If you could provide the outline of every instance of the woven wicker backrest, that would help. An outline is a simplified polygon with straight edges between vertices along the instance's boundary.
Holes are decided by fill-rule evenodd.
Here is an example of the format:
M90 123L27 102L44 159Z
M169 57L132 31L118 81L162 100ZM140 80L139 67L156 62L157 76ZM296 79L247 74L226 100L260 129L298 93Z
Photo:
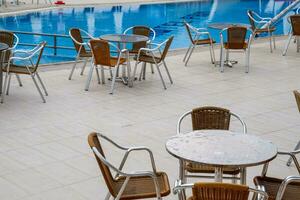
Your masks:
M138 35L147 36L145 37L150 37L150 35L151 31L149 27L143 26L134 26L132 30L132 33ZM147 41L143 42L141 42L133 43L132 49L135 51L137 51L141 48L143 48L147 46Z
M160 60L164 60L167 54L173 40L174 36L171 36L166 43L164 49L162 53L161 58Z
M235 26L233 27L229 27L227 31L227 40L228 48L231 49L244 49L245 47L245 41L247 32L247 28L243 27Z
M96 65L111 66L110 51L109 43L107 41L103 40L92 40L90 41L91 49L94 59L94 64Z
M193 130L212 129L214 129L229 130L230 120L230 111L226 109L217 107L202 107L194 109L193 109L191 114Z
M74 40L75 40L79 43L83 43L84 42L82 37L80 29L76 28L72 28L71 30L70 28L70 35L71 35L73 39L72 40L77 53L80 51L80 54L84 54L86 53L86 49L85 49L84 45L80 45L75 42Z
M44 42L42 42L37 46L42 47L38 53L38 57L36 61L35 66L34 72L38 69L41 58L43 54L44 49L46 45L46 44L45 40Z
M13 33L6 31L0 31L0 42L3 43L7 44L10 48L14 46L14 40L15 38ZM10 51L6 51L5 53L5 57L3 61L6 63L8 62L8 60L10 57L11 52ZM1 55L2 52L0 52L0 58L2 58Z
M300 15L292 15L291 17L290 15L292 29L293 33L293 35L295 35L300 36Z
M193 38L190 28L186 22L184 22L184 24L186 28L190 41L193 43Z
M248 200L249 194L249 189L247 186L243 185L232 184L220 183L195 183L192 190L193 194L192 200Z
M253 19L254 18L253 11L249 10L247 12L249 20L250 26L251 24L251 28L254 32L256 28L256 25Z
M296 101L297 105L299 111L300 113L300 93L296 90L293 91Z
M96 160L101 171L105 181L110 193L114 196L116 196L116 186L115 181L113 177L109 168L99 159L95 153L94 153ZM98 138L96 133L90 133L88 137L88 142L91 148L96 147L100 154L104 157L105 157L105 155L100 142Z

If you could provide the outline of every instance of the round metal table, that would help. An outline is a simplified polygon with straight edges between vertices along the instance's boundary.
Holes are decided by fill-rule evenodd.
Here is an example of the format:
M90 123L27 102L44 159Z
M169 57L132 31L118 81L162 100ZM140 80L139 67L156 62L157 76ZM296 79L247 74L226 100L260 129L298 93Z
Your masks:
M208 24L208 27L213 29L222 30L226 28L237 26L241 26L247 28L251 26L249 24L239 23L227 23L223 22L225 23L214 23Z
M231 167L235 168L238 167L245 170L241 170L241 183L246 184L246 167L255 166L267 163L272 160L277 156L277 147L270 142L253 135L239 133L223 130L202 130L200 131L196 131L189 133L175 136L167 140L166 144L166 148L169 153L182 161L188 161L210 166L215 167L215 182L222 182L223 172L223 167Z
M10 49L9 48L9 46L5 43L0 42L0 55L1 53L0 60L0 94L2 94L2 90L3 78L3 74L2 67L3 69L3 64L5 57L6 50Z

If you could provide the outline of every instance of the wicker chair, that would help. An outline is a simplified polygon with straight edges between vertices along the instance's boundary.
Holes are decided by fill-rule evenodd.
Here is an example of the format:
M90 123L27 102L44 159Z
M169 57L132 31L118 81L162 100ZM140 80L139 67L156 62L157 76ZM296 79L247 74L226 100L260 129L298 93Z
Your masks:
M208 106L210 107L199 107L185 113L179 118L177 126L177 134L185 134L181 132L181 125L183 121L187 116L191 116L192 122L192 126L193 130L216 129L229 130L231 116L236 117L242 125L243 129L243 133L247 133L247 128L245 122L237 115L224 108L214 107ZM213 174L216 170L212 167L191 162L183 162L184 171L182 179L186 181L187 178L201 177L202 178L214 178L214 175L204 175L207 174ZM222 178L231 179L235 183L237 179L241 178L237 176L241 172L241 168L224 168L224 174L229 175ZM195 175L199 173L201 175Z
M36 76L47 97L49 95L48 94L44 85L38 72L38 69L41 57L42 57L43 51L46 45L46 42L41 42L41 43L31 50L27 51L23 51L19 50L14 52L13 56L9 58L8 65L3 67L3 71L7 72L6 73L3 90L3 94L7 91L9 86L8 83L8 78L9 78L11 74L26 75L30 75L42 99L45 104L47 102L46 101L38 84L35 78ZM4 95L2 95L1 103L5 102L4 101ZM25 64L23 65L19 64L19 62L21 62ZM35 59L36 55L38 57ZM15 62L18 61L18 63Z
M80 74L83 75L84 71L85 68L88 61L88 60L92 58L92 54L90 50L86 49L88 48L88 43L84 41L83 35L85 35L90 39L95 39L95 38L85 31L77 28L71 28L69 32L69 36L70 36L73 42L75 49L77 53L76 57L75 62L72 68L69 76L69 80L71 80L73 74L76 66L79 61L84 60L84 64L83 66Z
M13 52L16 48L19 42L19 39L16 34L12 33L13 32L4 31L0 31L0 42L7 44L10 48L3 53L3 56L1 52L0 55L1 60L2 58L2 63L5 65L7 65L9 59ZM16 74L17 79L20 87L22 87L22 83L20 78L19 75ZM8 85L10 84L11 76L9 76L9 80ZM2 81L2 75L0 78L0 81ZM9 92L9 90L8 89L7 92L7 96ZM1 90L2 92L2 87Z
M250 192L252 192L254 196L252 197L257 197L259 194L261 200L265 200L268 199L268 194L265 192L260 190L249 188L249 187L245 185L241 185L224 183L211 183L205 182L190 184L181 184L179 180L175 182L175 187L173 188L173 192L174 194L178 194L179 198L184 200L185 198L186 197L182 196L182 191L188 188L192 188L192 196L187 199L190 200L248 200L250 195Z
M137 56L139 49L142 48L150 47L150 49L152 45L150 44L155 40L156 34L156 32L151 27L143 26L134 26L130 27L124 31L124 34L127 34L131 32L133 34L145 36L151 38L149 41L145 42L132 43L132 48L130 49L129 50L130 55ZM144 77L143 78L145 81L146 71L146 64L144 64L141 70L140 77ZM150 63L152 75L154 73L153 64L151 64Z
M100 83L100 79L98 69L99 65L101 69L101 74L102 84L105 84L105 79L104 70L106 69L110 70L111 73L112 77L112 82L111 87L110 94L113 94L114 90L115 80L116 82L117 73L119 69L119 66L122 65L126 64L129 57L129 54L127 49L119 50L118 47L113 44L106 41L104 40L96 39L90 41L90 44L93 57L92 64L87 80L85 90L88 91L90 83L92 78L92 74L95 68L97 75L99 85ZM110 50L110 46L116 48L118 53L118 57L115 57L111 56ZM130 68L127 65L128 74L130 80ZM123 54L126 54L125 59L123 55ZM114 72L111 71L114 68Z
M171 84L173 84L173 81L170 74L166 64L165 61L166 56L170 47L174 37L172 36L160 44L156 44L156 48L141 48L139 49L137 57L134 58L136 61L134 70L133 75L134 78L135 76L138 64L142 62L145 66L146 63L155 64L156 67L163 85L164 89L167 89L163 78L160 70L160 66L163 65L165 69ZM162 47L164 47L164 48L161 52Z
M250 48L251 45L252 35L251 33L250 35L247 41L246 42L247 33L248 31L252 33L253 32L245 27L236 26L232 26L234 27L225 28L220 32L221 46L220 60L221 66L221 72L224 72L224 57L223 52L225 48L226 52L226 62L230 62L229 59L229 51L234 52L241 51L245 53L246 55L246 68L245 72L248 73L249 71ZM227 31L227 41L225 42L224 40L223 33Z
M299 39L300 33L300 16L298 13L297 15L293 15L289 16L289 20L291 24L291 28L292 28L284 50L283 55L284 56L285 56L288 50L290 43L292 39L292 37L295 37L296 44L297 50L298 53L300 49L300 43Z
M105 199L108 200L112 195L115 200L143 199L146 198L152 198L163 199L161 198L170 194L170 188L167 174L163 172L157 172L156 169L153 155L150 149L143 147L131 147L129 148L120 146L102 134L98 133L91 133L88 137L88 142L95 156L97 162L102 173L104 179L109 191ZM123 171L123 167L129 154L134 151L144 151L149 153L150 158L152 166L152 171L137 171L128 173ZM103 139L109 142L119 149L126 151L124 156L119 167L113 165L105 158L105 154L102 148L101 143ZM115 176L112 175L111 170L116 172Z
M254 34L254 37L258 35L266 33L269 34L270 46L270 51L272 54L273 50L273 48L274 46L274 50L276 48L275 41L273 34L276 30L276 28L272 26L269 25L270 23L271 18L266 17L262 17L260 16L256 13L254 11L248 10L247 13L251 27L252 30ZM272 45L272 39L273 41L273 46Z
M211 63L214 64L215 64L215 56L214 49L213 45L215 42L212 38L210 34L206 28L198 28L194 27L188 23L186 22L184 22L189 38L191 43L184 57L183 61L185 62L185 66L187 66L187 64L196 46L210 45L209 46L211 59ZM205 38L200 38L203 36L205 36Z
M278 152L278 155L286 155L292 157L293 160L295 164L297 170L299 174L296 176L289 176L284 179L269 177L265 174L267 174L268 166L270 164L265 164L263 170L262 175L254 178L254 183L258 189L265 190L263 191L267 192L271 200L300 200L300 165L296 157L297 154L300 154L300 150L296 150L298 151L288 152Z

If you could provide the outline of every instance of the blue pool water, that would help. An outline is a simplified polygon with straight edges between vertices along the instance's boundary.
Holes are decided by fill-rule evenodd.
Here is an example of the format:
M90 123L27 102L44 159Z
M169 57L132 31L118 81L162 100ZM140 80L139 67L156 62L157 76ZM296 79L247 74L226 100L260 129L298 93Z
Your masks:
M127 28L134 25L146 25L152 27L157 32L156 42L161 42L173 34L175 38L171 48L182 48L187 47L189 43L187 35L182 23L183 19L197 27L207 27L209 23L222 22L231 22L248 23L247 10L251 9L264 16L272 17L278 13L287 6L290 2L286 1L264 0L203 0L200 1L173 3L141 4L130 4L114 6L81 7L56 9L0 18L0 29L41 33L45 33L68 34L70 27L78 27L87 31L91 34L95 36L112 33L121 33ZM53 56L53 49L46 49L42 62L46 63L66 61L74 60L75 51L71 50L58 50L57 56ZM19 35L21 43L37 43L43 40L47 41L48 44L53 45L53 38L49 37L41 36ZM285 19L277 23L277 30L276 34L286 34L289 29ZM59 38L58 41L59 46L74 46L69 38ZM218 42L219 36L219 31L210 29L212 35ZM27 48L21 46L18 48Z

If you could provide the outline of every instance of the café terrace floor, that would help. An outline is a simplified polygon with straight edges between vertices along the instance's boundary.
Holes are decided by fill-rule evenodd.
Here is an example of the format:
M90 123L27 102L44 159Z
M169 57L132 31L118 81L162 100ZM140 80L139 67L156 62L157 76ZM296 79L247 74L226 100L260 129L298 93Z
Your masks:
M6 99L5 103L0 105L0 199L5 200L21 199L26 200L86 200L103 199L106 192L106 187L91 151L87 143L87 135L93 131L101 132L123 145L147 146L153 150L158 169L168 172L171 187L178 176L178 160L167 153L165 149L165 143L168 138L176 134L176 123L181 114L197 106L213 105L225 107L238 114L244 119L248 126L248 132L259 136L276 144L280 150L292 150L299 139L300 117L292 91L300 88L300 58L293 43L285 57L281 55L286 38L277 38L277 48L273 54L270 53L267 41L255 41L252 49L250 73L244 73L244 54L230 54L240 62L232 68L226 68L224 73L220 73L218 67L214 67L210 62L208 49L204 48L193 54L188 67L184 67L182 60L183 52L170 53L167 58L167 63L174 80L174 85L167 84L168 89L164 90L157 74L148 73L145 81L136 81L133 88L129 88L118 82L114 95L108 94L110 84L98 85L94 75L89 92L83 90L88 71L81 77L78 68L71 81L67 79L72 64L66 64L51 66L42 66L40 74L49 92L46 105L42 102L30 78L22 75L23 85L21 89L13 76L10 94ZM270 165L269 176L283 177L297 174L294 165L289 168L285 166L286 157L279 157ZM131 170L150 168L149 160L145 154L133 154L129 160L126 169ZM123 154L106 145L108 149L108 159L114 163L118 162ZM253 167L248 169L248 184L252 185L253 176L260 174L261 167ZM233 121L231 129L237 131L241 130L239 124ZM190 121L186 120L185 131L189 131ZM166 199L178 199L172 193ZM216 46L216 55L220 53Z

